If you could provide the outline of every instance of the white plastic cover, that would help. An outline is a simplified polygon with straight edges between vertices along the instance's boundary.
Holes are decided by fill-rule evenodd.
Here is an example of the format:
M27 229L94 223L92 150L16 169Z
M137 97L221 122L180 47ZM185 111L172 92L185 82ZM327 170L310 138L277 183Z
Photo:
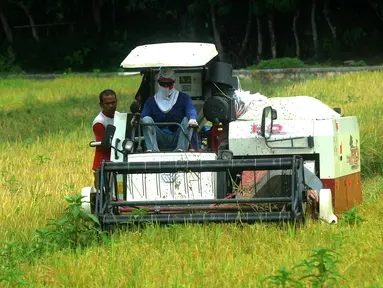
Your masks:
M162 43L139 46L132 50L126 58L122 61L121 66L124 68L142 68L165 67L198 67L206 64L218 54L218 53L214 44L207 43L187 42L175 42L173 43Z
M85 198L82 198L81 202L82 202L81 206L87 213L91 213L91 208L90 197L91 193L95 193L97 192L95 188L93 187L87 186L89 187L83 187L81 191L81 195Z
M207 171L205 172L180 172L174 173L159 173L137 174L132 174L127 176L127 200L177 200L204 199L216 199L216 173ZM184 161L207 160L216 160L216 153L188 153L190 152L182 153L163 152L161 153L148 153L132 154L128 156L128 162L145 162L158 161L162 162L179 160Z
M319 214L319 218L325 222L330 223L330 224L337 223L337 216L333 213L333 209L331 191L330 189L321 189L319 195L319 205L320 209Z
M270 106L277 111L278 120L319 120L339 118L341 116L331 108L319 100L309 96L276 97L268 98L259 93L252 94L247 91L236 91L236 100L238 116L238 120L261 120L263 110L266 106Z

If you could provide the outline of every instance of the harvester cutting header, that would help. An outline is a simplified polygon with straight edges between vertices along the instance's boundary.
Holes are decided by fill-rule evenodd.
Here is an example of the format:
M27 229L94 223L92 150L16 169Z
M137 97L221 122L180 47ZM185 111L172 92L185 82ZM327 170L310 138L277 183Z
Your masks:
M193 222L225 222L286 221L291 220L304 221L308 210L330 223L337 220L336 214L349 209L362 201L359 154L360 147L358 122L355 116L344 116L313 97L303 96L269 98L263 95L242 90L239 77L233 75L232 65L218 61L218 53L214 44L185 42L144 45L134 48L120 65L124 68L140 72L142 81L130 112L115 113L114 124L107 127L105 137L101 143L90 142L91 146L101 145L112 150L111 161L103 162L98 170L96 187L84 187L82 191L84 198L83 207L97 216L104 227L119 224L143 222L176 223ZM143 121L145 110L161 87L158 83L160 72L170 67L174 73L174 88L190 96L193 105L198 113L193 125L171 122ZM174 126L185 136L187 149L153 151L149 136L143 131L152 131L147 127L167 127ZM319 194L319 205L306 206L311 202L308 192L314 190Z

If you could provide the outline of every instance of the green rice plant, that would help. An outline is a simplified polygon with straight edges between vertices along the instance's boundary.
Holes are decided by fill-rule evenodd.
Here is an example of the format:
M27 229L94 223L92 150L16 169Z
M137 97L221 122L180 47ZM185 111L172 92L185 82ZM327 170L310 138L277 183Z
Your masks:
M7 183L7 190L11 192L13 194L17 193L21 188L20 182L17 179L15 175L12 175L11 177L4 181Z
M343 277L337 270L337 265L339 262L339 254L335 251L329 248L317 247L319 248L314 249L312 254L306 259L299 264L295 266L290 270L287 269L282 265L274 275L267 276L264 281L272 285L272 287L307 287L307 281L311 283L310 287L331 287L335 284ZM303 271L299 271L302 267Z
M63 217L59 219L49 219L47 227L37 230L36 233L39 237L38 241L44 245L54 246L60 249L69 247L75 250L80 247L87 246L94 242L96 240L100 233L104 236L104 234L100 232L98 228L100 224L98 218L94 215L85 211L81 206L83 196L81 194L73 196L65 196L64 199L70 204L65 210Z
M354 206L354 207L347 211L341 213L343 216L339 221L340 224L357 225L361 224L365 220L359 215L357 206Z
M46 161L50 161L51 159L50 157L42 155L39 155L34 158L37 162L38 160L39 165L43 165Z
M312 286L313 287L330 287L338 282L338 278L339 279L344 277L337 271L337 265L340 261L338 259L340 255L335 251L328 248L319 247L313 250L314 253L310 255L308 259L304 260L301 264L297 265L296 268L304 267L304 275L299 279L300 281L308 279Z
M2 285L9 284L13 286L28 285L32 284L23 280L21 276L22 274L19 269L17 265L19 255L21 254L17 251L17 247L16 243L8 242L3 242L0 246L0 284Z
M296 279L296 275L294 271L290 271L286 268L283 266L281 266L275 275L272 275L265 278L265 282L269 283L273 287L281 287L285 288L290 287L303 287L303 283Z

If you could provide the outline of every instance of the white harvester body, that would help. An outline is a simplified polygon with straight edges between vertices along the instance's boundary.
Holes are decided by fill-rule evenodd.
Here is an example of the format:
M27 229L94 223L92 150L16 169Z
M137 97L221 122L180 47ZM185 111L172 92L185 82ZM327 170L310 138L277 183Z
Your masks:
M360 137L358 119L354 116L342 116L319 100L308 96L281 97L267 98L258 94L247 94L244 101L249 106L246 112L239 117L237 121L229 122L229 146L234 155L239 156L298 155L308 156L312 155L316 157L307 157L305 164L309 170L319 176L323 183L325 188L329 188L333 194L334 206L336 211L345 211L362 202L360 175L361 170L360 161ZM267 141L259 134L263 108L269 105L278 112L277 119L273 122L272 135Z
M282 195L278 201L292 199L292 219L300 213L301 195L296 195L296 191L303 191L299 181L303 182L310 188L318 189L320 201L320 214L328 223L337 219L332 210L337 213L347 210L362 201L360 177L360 138L357 118L353 116L343 116L317 99L307 96L281 97L267 97L260 94L242 90L238 77L229 75L233 84L232 95L223 102L219 95L213 95L212 89L226 81L224 73L213 71L208 64L218 54L213 44L199 43L163 43L136 47L120 65L125 68L142 70L149 81L151 96L157 91L156 83L158 70L163 67L172 67L176 72L176 88L190 95L199 115L199 132L206 126L206 122L217 119L211 128L209 136L211 141L210 146L195 152L173 152L145 153L138 148L144 141L142 128L132 134L132 119L135 113L127 112L116 112L114 119L115 130L111 142L112 147L111 161L117 165L105 165L105 171L112 171L117 176L108 178L112 186L105 195L115 195L131 208L138 203L168 203L188 204L181 201L189 201L199 204L216 199L229 198L226 194L222 195L221 190L229 181L234 182L235 175L225 173L222 167L218 167L215 163L229 163L234 158L233 166L226 168L232 172L240 174L240 179L231 188L238 190L238 185L263 183L263 188L276 174L287 180L285 173L277 174L278 161L285 162L279 166L287 168L286 156L291 158L292 184L291 198ZM259 173L250 180L246 179L252 171L240 169L246 167L268 167L276 170L271 173ZM268 128L264 114L268 107L273 109L273 119ZM227 116L221 112L232 107L234 111L224 125L217 120ZM214 221L235 219L235 214L222 214L210 220ZM133 140L137 151L125 152L126 139ZM109 225L112 218L105 211L97 212ZM246 214L247 220L263 219L264 215ZM304 168L299 168L293 163L296 156L301 157ZM269 217L274 220L284 218L276 214ZM203 165L207 165L211 169L204 172ZM265 137L265 130L271 131L269 137ZM205 215L200 217L195 221L204 221ZM100 185L108 185L106 180L102 180ZM166 163L177 166L173 170ZM229 152L230 157L224 156L223 152ZM85 194L89 193L90 189L84 188ZM160 214L158 220L165 221ZM223 149L219 143L226 143ZM136 171L131 167L136 167L141 173ZM192 168L188 169L189 161ZM152 167L155 163L157 170ZM241 161L245 164L241 168ZM306 174L301 177L299 173Z

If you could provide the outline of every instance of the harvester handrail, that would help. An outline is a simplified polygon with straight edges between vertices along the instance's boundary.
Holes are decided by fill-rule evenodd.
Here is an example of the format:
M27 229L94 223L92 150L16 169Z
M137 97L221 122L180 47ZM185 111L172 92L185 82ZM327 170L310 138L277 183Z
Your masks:
M186 131L185 131L180 123L174 122L156 122L152 123L141 123L142 126L177 126L181 129L182 133L186 136L188 136Z
M226 160L228 159L206 160L194 160L188 161L182 160L168 161L160 162L162 161L139 162L104 162L103 168L105 172L112 172L124 174L159 173L166 173L187 172L226 171L229 169L253 170L267 170L286 169L290 169L293 167L294 157L282 157L280 158L245 159L234 159Z
M141 131L140 127L143 126L178 126L187 139L189 143L190 146L191 144L191 139L192 137L189 138L188 132L186 131L185 130L180 123L174 122L160 122L148 123L144 123L140 122L138 126L139 140L140 147L141 145ZM198 126L194 127L195 126L188 127L194 130L198 128ZM132 133L133 136L134 135L135 130L133 130ZM137 116L141 115L138 113L136 113ZM136 123L138 123L137 121ZM132 135L132 139L133 137ZM193 132L194 134L194 131Z
M118 201L112 201L113 206L139 206L144 205L142 206L151 205L161 206L172 205L195 205L218 204L243 204L247 203L251 204L258 203L286 203L292 201L292 197L261 197L263 198L257 197L259 198L254 198L224 199L198 199L176 200L140 200Z
M127 218L126 215L103 215L100 217L101 221L105 226L108 225L118 223L139 223L148 222L172 224L179 223L195 223L214 222L218 223L227 222L241 222L254 223L257 221L276 221L291 220L292 216L290 212L286 211L282 211L278 212L263 212L219 213L186 214L159 214L141 215L137 217L132 216Z

